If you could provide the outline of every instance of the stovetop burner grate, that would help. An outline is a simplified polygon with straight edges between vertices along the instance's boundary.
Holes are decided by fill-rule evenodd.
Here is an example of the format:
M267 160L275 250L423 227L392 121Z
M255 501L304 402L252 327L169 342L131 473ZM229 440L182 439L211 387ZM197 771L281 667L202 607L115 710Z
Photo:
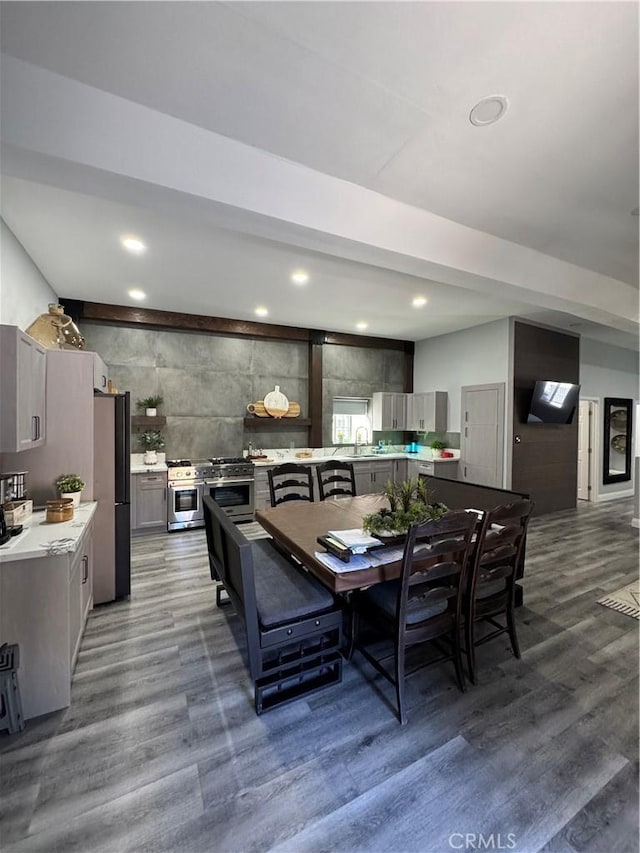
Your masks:
M230 464L237 464L246 463L250 460L247 460L243 457L215 457L208 460L213 464L219 465Z

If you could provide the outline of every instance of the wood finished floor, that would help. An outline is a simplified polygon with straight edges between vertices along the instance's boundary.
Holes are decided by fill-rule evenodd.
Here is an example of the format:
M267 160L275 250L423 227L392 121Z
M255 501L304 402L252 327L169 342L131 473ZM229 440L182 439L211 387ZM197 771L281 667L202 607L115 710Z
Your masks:
M132 600L95 609L89 619L74 679L70 708L29 722L21 735L0 735L0 850L11 851L172 851L219 853L242 851L418 851L426 853L464 849L464 833L492 835L493 848L559 853L638 850L638 622L596 603L597 599L631 581L638 573L638 536L630 524L632 504L625 500L534 519L530 528L524 606L517 614L523 660L515 661L502 638L478 649L480 685L458 692L450 665L420 671L409 680L409 724L400 728L388 704L390 689L359 656L345 668L343 684L257 718L253 712L251 686L243 664L243 642L232 614L216 609L202 531L136 538L132 545Z

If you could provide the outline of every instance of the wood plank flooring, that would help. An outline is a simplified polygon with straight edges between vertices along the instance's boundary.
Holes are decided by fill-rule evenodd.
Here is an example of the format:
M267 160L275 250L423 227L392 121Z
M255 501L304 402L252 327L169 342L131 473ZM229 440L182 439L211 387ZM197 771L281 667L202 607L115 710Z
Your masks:
M149 535L132 540L132 600L96 608L90 616L78 661L69 709L30 721L21 735L0 734L0 848L3 852L40 851L243 853L250 851L386 851L433 853L462 849L510 849L524 853L621 853L638 850L638 621L597 604L599 597L630 582L638 574L638 532L630 526L632 501L623 500L537 518L531 523L525 579L525 606L517 612L522 661L512 658L506 637L478 648L479 684L460 694L450 665L420 671L409 679L409 723L400 728L391 710L392 690L358 655L346 666L343 684L256 718L241 632L229 608L218 611L208 569L203 531Z

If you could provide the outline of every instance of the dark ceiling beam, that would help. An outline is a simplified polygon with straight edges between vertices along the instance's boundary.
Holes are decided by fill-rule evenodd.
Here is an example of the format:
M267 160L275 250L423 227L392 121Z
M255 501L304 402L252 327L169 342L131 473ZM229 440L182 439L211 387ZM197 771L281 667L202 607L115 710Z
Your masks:
M414 342L393 339L332 332L317 332L304 328L166 311L135 306L123 306L61 298L60 302L65 306L65 310L76 322L87 321L99 323L135 326L158 329L167 329L271 339L309 342L313 339L315 343L397 350L413 355L415 347Z
M139 326L147 328L222 334L249 337L308 342L310 338L309 331L301 328L206 316L129 306L122 306L80 301L69 299L60 299L66 310L77 322L87 321L120 325Z

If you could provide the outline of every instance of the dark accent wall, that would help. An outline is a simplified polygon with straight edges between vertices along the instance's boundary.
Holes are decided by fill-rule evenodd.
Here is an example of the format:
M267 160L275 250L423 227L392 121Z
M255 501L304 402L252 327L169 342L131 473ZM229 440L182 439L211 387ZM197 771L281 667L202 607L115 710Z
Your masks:
M575 507L577 503L577 475L578 413L576 409L571 425L527 424L526 419L533 390L536 380L554 380L579 384L579 337L517 321L514 324L513 383L513 419L512 490L529 494L536 503L535 515Z

